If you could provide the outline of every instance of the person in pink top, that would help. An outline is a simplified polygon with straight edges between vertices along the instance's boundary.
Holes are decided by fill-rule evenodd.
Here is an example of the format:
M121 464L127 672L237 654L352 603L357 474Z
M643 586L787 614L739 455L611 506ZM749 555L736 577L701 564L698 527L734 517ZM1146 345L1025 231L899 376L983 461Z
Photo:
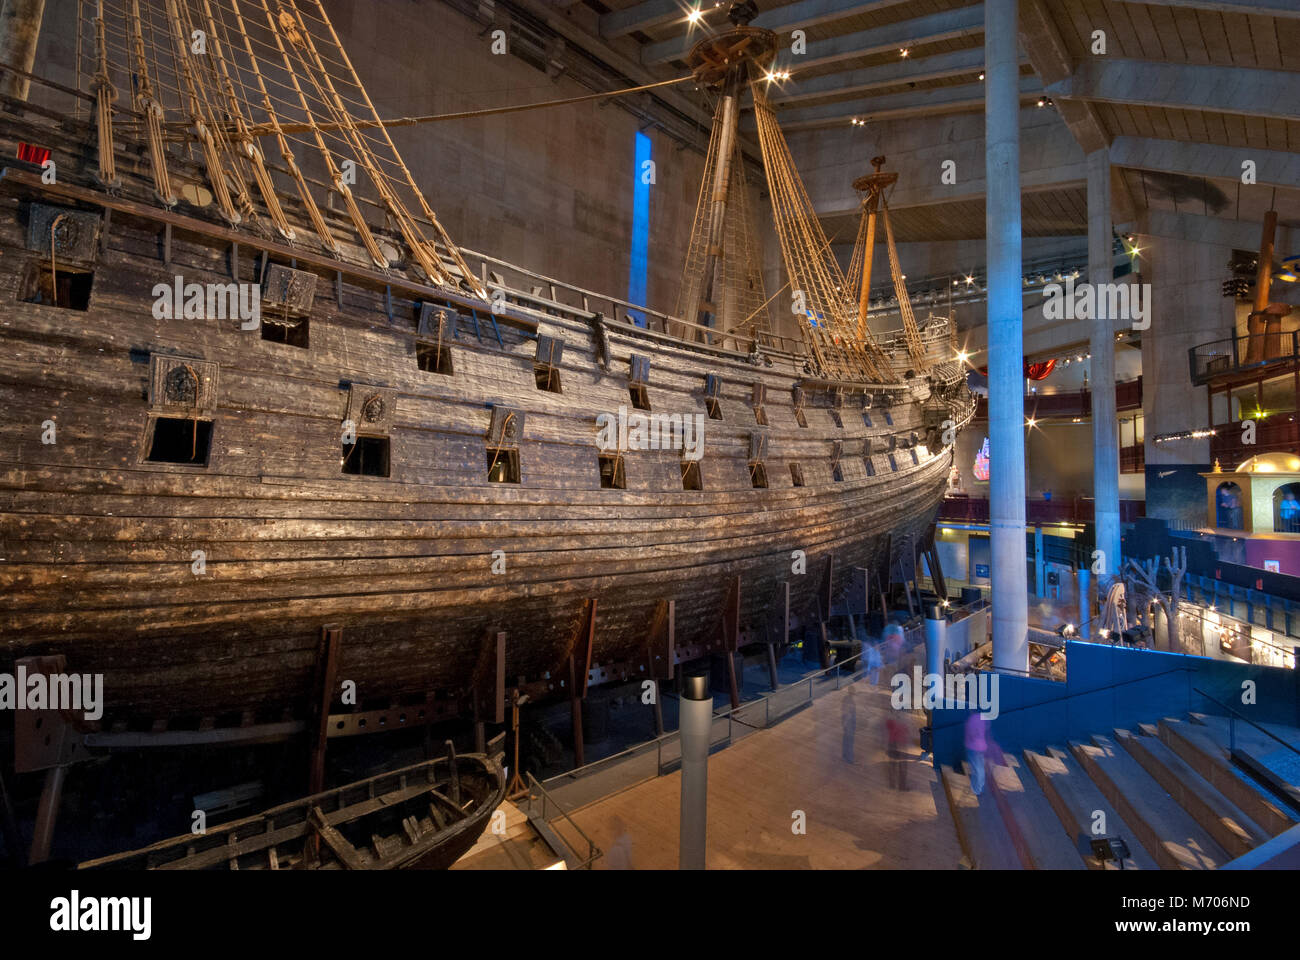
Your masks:
M987 723L984 713L977 711L969 715L965 725L965 744L969 779L973 793L977 796L983 792L985 780L985 754L988 748Z

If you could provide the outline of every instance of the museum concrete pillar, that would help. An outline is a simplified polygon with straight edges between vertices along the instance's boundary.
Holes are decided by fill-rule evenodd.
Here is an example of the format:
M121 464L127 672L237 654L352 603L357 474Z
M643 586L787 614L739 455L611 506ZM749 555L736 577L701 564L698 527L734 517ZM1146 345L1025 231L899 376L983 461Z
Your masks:
M1091 639L1092 629L1091 625L1092 607L1090 601L1090 569L1086 566L1081 566L1077 571L1077 591L1079 614L1079 636L1086 640Z
M707 776L708 753L712 716L712 701L709 672L683 676L679 711L679 727L681 750L681 776L679 854L679 869L703 870L706 866Z
M1091 408L1094 448L1095 549L1099 551L1099 588L1118 572L1121 559L1118 438L1115 385L1115 329L1119 318L1109 316L1109 299L1101 293L1113 280L1113 237L1111 207L1111 175L1109 149L1101 149L1087 155L1088 255L1088 279L1093 288L1095 305L1090 334L1090 366Z
M940 676L943 672L944 656L946 644L946 629L948 624L946 616L940 603L926 603L925 609L924 630L926 649L926 674Z
M12 66L29 73L33 70L45 4L45 0L4 0L0 15L0 63ZM0 71L0 94L24 100L28 97L30 85L29 79L11 71Z
M990 533L994 668L1024 671L1028 666L1027 619L1027 567L1025 513L1025 441L1022 321L1023 304L1020 182L1018 0L985 0L986 124L986 222L988 281L990 492Z

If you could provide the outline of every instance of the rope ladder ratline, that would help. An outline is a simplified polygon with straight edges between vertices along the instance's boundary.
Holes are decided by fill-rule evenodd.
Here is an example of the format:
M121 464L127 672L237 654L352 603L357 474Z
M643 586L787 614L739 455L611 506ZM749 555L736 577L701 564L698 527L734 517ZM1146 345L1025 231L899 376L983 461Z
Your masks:
M848 321L844 290L847 282L833 256L826 255L829 245L794 165L769 103L757 81L751 81L759 138L773 206L774 219L792 288L802 292L806 303L800 326L808 346L828 373L847 379L864 376L876 381L897 381L890 360L868 332L859 342L853 325Z

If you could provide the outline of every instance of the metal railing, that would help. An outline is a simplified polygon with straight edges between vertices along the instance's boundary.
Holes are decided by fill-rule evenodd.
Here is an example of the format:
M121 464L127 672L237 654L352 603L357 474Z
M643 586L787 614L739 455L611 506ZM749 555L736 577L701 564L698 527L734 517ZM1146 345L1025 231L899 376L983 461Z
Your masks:
M552 801L558 806L561 798L573 810L639 782L672 772L681 759L679 731L672 731L604 758L547 779L545 783ZM820 698L860 679L867 673L860 663L862 653L857 653L755 699L715 713L712 718L709 746L710 752L727 747L750 733L772 726ZM919 627L905 632L905 642L912 643L922 632Z
M590 869L595 860L604 854L570 816L563 806L554 800L530 771L527 775L529 793L528 798L528 815L530 819L535 815L545 824L549 826L552 818L548 815L551 805L557 810L560 816L577 834L587 846L587 856L580 859L578 852L558 830L552 830L552 834L568 847L576 862L569 869ZM541 807L540 814L534 814L534 808L540 799ZM563 857L564 851L555 851ZM566 865L570 858L565 857Z
M999 711L998 716L1000 718L1025 710L1056 706L1066 701L1150 680L1173 673L1180 672L1194 674L1199 672L1195 667L1179 666L1170 669L1086 690L1068 694L1062 697L1058 697ZM951 723L933 726L935 732L951 729L963 725L966 721L965 716ZM1000 670L995 673L1005 672Z
M1208 342L1189 349L1189 363L1192 383L1202 385L1215 378L1278 363L1300 359L1300 330L1239 336Z
M1046 500L1026 499L1026 524L1085 524L1094 521L1095 502L1092 498L1074 497L1075 498ZM989 499L957 495L949 495L941 502L938 521L958 521L984 523L989 522ZM1120 518L1122 523L1131 523L1145 515L1145 500L1120 500Z
M1197 688L1193 688L1193 691L1228 712L1229 717L1230 749L1230 754L1236 754L1236 748L1235 722L1239 719L1253 727L1292 752L1300 756L1300 749L1269 731L1258 723L1244 716L1231 706Z

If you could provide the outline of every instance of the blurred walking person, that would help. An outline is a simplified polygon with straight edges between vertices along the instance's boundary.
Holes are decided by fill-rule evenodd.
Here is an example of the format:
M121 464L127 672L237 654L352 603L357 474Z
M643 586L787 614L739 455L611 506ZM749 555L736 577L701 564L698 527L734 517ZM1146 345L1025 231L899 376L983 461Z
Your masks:
M880 671L883 664L878 643L867 643L865 653L865 664L868 677L872 686L878 686Z
M906 751L911 739L911 726L900 711L890 710L887 716L885 725L887 749L889 760L888 780L892 788L902 791L907 790L906 771L907 755Z
M852 764L854 760L854 745L856 729L857 712L854 687L850 687L845 691L841 709L842 721L842 757L844 762Z
M987 721L983 712L975 711L969 715L965 725L965 744L969 779L973 793L977 796L982 794L985 783L985 755L988 749Z

